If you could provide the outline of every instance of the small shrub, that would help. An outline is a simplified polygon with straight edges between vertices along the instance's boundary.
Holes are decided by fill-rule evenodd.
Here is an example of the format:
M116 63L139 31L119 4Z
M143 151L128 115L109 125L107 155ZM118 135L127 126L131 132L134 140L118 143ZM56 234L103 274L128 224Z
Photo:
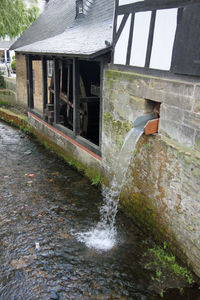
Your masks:
M16 71L16 61L14 55L12 58L11 67L14 72Z

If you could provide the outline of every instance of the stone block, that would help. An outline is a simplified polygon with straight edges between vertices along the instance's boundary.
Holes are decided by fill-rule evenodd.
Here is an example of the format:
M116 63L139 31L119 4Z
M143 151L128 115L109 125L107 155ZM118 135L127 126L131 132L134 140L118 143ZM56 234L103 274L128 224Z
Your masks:
M199 151L200 151L200 130L197 130L195 134L195 149Z
M184 113L184 124L188 125L189 126L198 130L199 129L200 131L200 114L190 112L186 111Z
M193 95L194 91L194 85L191 83L186 83L184 82L171 79L158 78L152 77L150 81L150 85L149 88L153 90L162 91L169 93L171 93L185 96L190 97Z
M180 128L178 139L179 142L184 145L190 147L194 145L195 130L194 129L184 125L181 125Z
M164 120L171 120L176 121L180 123L182 122L183 118L184 111L181 109L177 108L173 106L169 106L167 103L163 103L161 106L160 111L160 118Z
M159 133L160 133L173 139L177 141L178 141L179 137L180 123L176 122L177 121L168 120L164 120L160 118L159 125Z
M200 113L200 87L198 84L195 88L194 95L194 112L199 113Z

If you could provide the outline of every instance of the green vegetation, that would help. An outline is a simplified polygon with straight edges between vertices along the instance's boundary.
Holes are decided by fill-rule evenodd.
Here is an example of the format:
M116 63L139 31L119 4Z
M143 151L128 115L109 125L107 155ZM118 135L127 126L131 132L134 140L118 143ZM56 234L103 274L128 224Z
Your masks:
M0 28L0 37L1 37L5 38L7 34L10 38L12 38L16 37L23 33L38 16L39 14L39 10L37 6L36 8L37 0L34 0L34 3L31 8L27 8L26 4L24 0L2 0L4 1L0 1L0 13L1 17Z
M151 247L148 251L153 257L153 261L147 264L146 267L155 270L155 274L150 277L155 281L162 286L162 283L166 280L165 276L170 276L171 278L169 279L174 279L179 278L186 281L190 285L194 283L194 281L193 277L191 273L187 268L180 266L180 265L176 260L175 256L171 253L170 252L167 246L166 242L164 242L163 247L156 245L152 248ZM163 296L163 288L161 288L161 290L160 295ZM179 287L180 292L182 291L182 287ZM147 256L148 254L147 252L143 255Z
M13 71L16 71L16 60L14 55L12 58L12 60L11 67Z
M0 107L8 108L11 107L11 104L5 101L1 100L0 101Z
M107 131L111 131L115 138L117 145L121 147L123 144L124 140L124 136L131 130L132 126L132 125L129 121L125 121L123 122L119 120L115 120L113 116L109 111L108 113L104 113L103 117L104 121L104 124L108 127Z

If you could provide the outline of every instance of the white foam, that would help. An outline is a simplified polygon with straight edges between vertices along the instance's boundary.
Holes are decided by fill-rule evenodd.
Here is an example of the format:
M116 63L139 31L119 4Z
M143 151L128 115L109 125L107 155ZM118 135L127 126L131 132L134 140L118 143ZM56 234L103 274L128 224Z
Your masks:
M89 248L93 248L97 250L106 251L110 250L115 246L116 242L117 233L115 223L116 215L118 210L118 206L120 194L126 178L126 174L130 161L133 151L139 139L143 132L143 130L136 128L132 128L126 137L118 158L116 161L115 171L116 171L111 183L111 188L104 187L102 192L103 198L103 204L100 208L100 221L96 227L87 232L77 233L74 234L79 242L83 242Z
M95 228L90 231L81 233L76 233L75 235L78 241L85 243L85 245L89 248L93 248L97 250L106 251L107 251L113 248L116 243L116 231L109 228L101 229Z

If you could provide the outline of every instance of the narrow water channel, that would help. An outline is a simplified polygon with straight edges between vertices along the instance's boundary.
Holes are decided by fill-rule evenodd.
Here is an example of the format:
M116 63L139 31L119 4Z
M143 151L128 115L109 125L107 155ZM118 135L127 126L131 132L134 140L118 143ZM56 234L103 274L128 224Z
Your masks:
M118 213L117 220L118 242L114 248L106 252L97 251L86 247L84 243L78 242L72 232L83 232L89 230L91 226L99 221L99 207L102 201L102 197L99 191L94 187L87 180L50 152L45 150L42 146L22 132L3 123L0 123L0 300L53 299L132 299L145 300L162 299L152 289L150 275L141 262L143 254L148 246L148 238L122 215ZM181 296L177 290L168 293L163 299L182 299L195 300L200 299L196 291L192 290Z

